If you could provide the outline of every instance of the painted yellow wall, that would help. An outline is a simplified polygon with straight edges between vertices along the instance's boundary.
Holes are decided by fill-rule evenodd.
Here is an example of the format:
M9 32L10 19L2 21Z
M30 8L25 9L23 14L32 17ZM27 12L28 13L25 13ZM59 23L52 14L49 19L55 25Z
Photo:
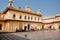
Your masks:
M40 16L32 15L28 13L25 13L14 11L9 10L6 14L5 17L5 19L13 19L13 14L17 15L16 16L16 18L14 19L19 20L24 20L26 19L24 18L26 15L27 19L26 20L28 21L32 21L41 22L41 17ZM19 19L20 15L22 15L22 19ZM30 17L30 20L28 20L28 17ZM34 20L31 20L31 16L33 19ZM36 20L34 19L36 16ZM39 21L38 20L39 17Z
M0 30L0 32L3 31L3 32L6 31L5 28L6 27L5 22L1 21L0 22L1 26L2 24L2 30Z

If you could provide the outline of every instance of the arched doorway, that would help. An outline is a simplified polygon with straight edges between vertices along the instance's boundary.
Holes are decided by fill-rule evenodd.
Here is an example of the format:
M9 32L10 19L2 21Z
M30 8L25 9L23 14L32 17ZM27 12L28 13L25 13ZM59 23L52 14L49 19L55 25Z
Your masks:
M28 24L28 30L30 30L30 24Z
M49 29L53 28L51 27L53 26L49 26Z
M2 25L0 23L0 30L2 30Z
M26 24L28 25L24 26L24 31L30 30L30 24Z
M42 29L44 29L44 25L42 25Z
M26 31L27 27L28 26L24 26L24 31Z
M59 28L60 30L60 26L59 24Z

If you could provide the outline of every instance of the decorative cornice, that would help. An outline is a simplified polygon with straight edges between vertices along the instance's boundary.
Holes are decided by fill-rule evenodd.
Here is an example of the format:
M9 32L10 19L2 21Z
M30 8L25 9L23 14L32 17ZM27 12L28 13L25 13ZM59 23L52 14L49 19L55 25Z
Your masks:
M3 11L4 15L8 10L11 10L21 12L30 14L38 16L43 16L40 14L41 15L34 13L36 12L29 12L25 10L13 7L8 7Z

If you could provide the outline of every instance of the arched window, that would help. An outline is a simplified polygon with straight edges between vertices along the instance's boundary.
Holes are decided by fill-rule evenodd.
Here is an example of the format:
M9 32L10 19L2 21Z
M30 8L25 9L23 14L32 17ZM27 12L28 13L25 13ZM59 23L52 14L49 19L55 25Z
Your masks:
M58 20L59 20L59 18L55 18Z
M30 19L29 15L28 17L28 21Z
M36 16L35 19L36 21Z
M38 20L39 22L39 17Z
M1 16L0 14L0 18L1 20Z
M31 19L32 21L32 16Z
M19 18L22 19L22 18L21 14Z
M13 18L15 18L15 14L14 13Z
M25 18L26 20L26 15Z

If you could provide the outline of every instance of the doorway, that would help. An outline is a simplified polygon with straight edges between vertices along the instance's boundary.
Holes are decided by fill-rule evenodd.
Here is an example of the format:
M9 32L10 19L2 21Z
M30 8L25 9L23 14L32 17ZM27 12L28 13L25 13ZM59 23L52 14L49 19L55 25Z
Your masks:
M30 24L28 24L28 30L30 30Z
M26 31L27 27L28 26L24 26L24 31Z
M59 24L59 28L60 30L60 26Z
M2 25L0 23L0 30L2 30Z
M42 29L44 29L44 25L42 25Z
M51 27L53 26L49 26L49 29L53 28Z

